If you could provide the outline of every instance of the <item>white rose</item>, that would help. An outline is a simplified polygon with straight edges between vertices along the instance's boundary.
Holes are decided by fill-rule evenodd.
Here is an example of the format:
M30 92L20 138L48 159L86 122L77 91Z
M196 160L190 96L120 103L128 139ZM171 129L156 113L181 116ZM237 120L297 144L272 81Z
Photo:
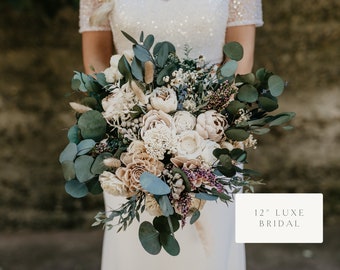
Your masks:
M178 103L176 94L174 90L163 86L164 87L157 87L152 93L150 97L150 102L153 108L157 110L161 110L164 112L168 113L177 109L177 105Z
M115 196L129 196L128 188L126 186L123 182L116 177L116 175L110 172L106 171L103 172L103 173L99 175L99 179L102 189L108 193Z
M195 128L196 122L196 118L192 114L187 111L177 111L173 117L175 126L176 127L176 131L178 134L184 131L188 130L192 130Z
M201 157L204 162L210 166L218 159L213 155L213 150L217 148L220 148L220 145L213 141L209 140L204 140L201 147L202 147L202 150Z
M184 157L188 159L194 159L198 157L201 153L202 152L201 145L203 141L203 138L199 135L197 131L193 130L187 130L189 131L185 131L178 135L177 144L177 149L178 155Z
M224 131L227 129L228 125L226 118L221 114L214 110L210 110L200 114L197 118L196 131L205 139L210 139L216 142L218 142L222 140L225 136Z

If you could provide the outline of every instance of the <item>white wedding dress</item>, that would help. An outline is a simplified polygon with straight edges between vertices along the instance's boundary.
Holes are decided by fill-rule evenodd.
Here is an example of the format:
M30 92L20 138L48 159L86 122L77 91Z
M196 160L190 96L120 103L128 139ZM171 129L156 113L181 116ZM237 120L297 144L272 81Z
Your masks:
M254 24L258 26L262 25L262 19L261 0L120 0L114 0L110 3L103 1L106 5L110 5L111 11L108 15L108 20L100 25L91 25L89 19L94 10L100 5L102 1L94 0L80 0L80 32L91 31L104 31L111 30L113 34L115 47L118 53L131 49L131 43L121 33L121 29L137 39L143 30L145 35L153 33L156 41L170 41L176 46L178 55L183 55L185 43L192 47L191 56L196 57L203 55L208 63L219 63L222 59L222 48L225 38L225 31L227 26L234 26ZM182 270L190 267L195 270L245 270L245 245L235 243L235 222L234 203L227 205L220 202L207 202L201 213L200 220L193 225L187 224L184 228L177 231L175 235L181 247L180 255L173 257L167 254L164 250L156 256L148 254L141 245L138 238L138 230L139 224L136 220L127 230L117 233L115 228L105 231L102 260L102 270L160 270L175 269ZM124 202L123 198L117 197L104 193L106 210L116 209ZM142 220L153 220L147 212L142 215Z

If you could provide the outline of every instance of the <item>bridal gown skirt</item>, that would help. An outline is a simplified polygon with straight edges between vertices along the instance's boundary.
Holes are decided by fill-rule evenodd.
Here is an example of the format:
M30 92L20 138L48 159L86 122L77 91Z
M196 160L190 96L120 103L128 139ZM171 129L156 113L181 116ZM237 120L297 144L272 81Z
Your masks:
M239 244L235 243L235 210L234 203L229 203L228 206L224 203L211 201L206 203L201 213L199 220L193 225L188 224L176 232L175 236L180 245L181 251L178 256L170 256L163 250L157 255L151 255L146 252L141 245L138 238L138 229L140 223L136 220L124 231L116 232L118 228L114 227L110 230L106 230L104 236L102 259L102 270L160 270L175 269L179 270L191 268L197 270L245 270L245 249L244 244ZM124 198L117 197L104 193L104 197L106 210L113 209L117 209L123 202ZM152 218L146 211L141 217L141 222L146 219L152 222Z

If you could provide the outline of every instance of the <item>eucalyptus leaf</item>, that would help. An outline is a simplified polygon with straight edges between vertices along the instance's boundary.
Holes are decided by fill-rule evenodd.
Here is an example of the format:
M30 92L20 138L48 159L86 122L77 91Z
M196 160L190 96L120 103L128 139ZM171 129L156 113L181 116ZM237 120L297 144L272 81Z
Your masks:
M90 180L91 181L86 182L86 187L87 185L88 190L90 193L95 195L100 194L103 192L103 188L102 190L101 185L99 181L98 182L98 177L96 177Z
M245 108L246 105L243 103L237 100L234 100L230 102L226 110L228 110L226 111L232 114L235 115L240 111L238 110Z
M167 195L161 195L157 200L160 207L162 211L162 214L166 217L170 217L168 216L173 215L174 211L174 210L169 199Z
M96 81L103 87L107 85L108 84L106 80L106 77L104 73L100 72L101 73L96 73Z
M71 89L75 91L79 90L80 87L82 82L81 81L79 78L78 74L77 74L75 75L74 75L71 81Z
M215 195L208 194L206 193L201 192L199 193L195 193L195 198L208 201L215 201L219 198Z
M131 65L131 70L132 74L137 80L142 81L143 81L143 69L141 64L139 60L138 61L136 57L134 57L132 62Z
M78 126L79 125L74 125L71 127L70 128L67 133L67 137L69 141L74 143L77 144L79 143L80 139L80 130Z
M222 192L218 192L216 189L212 189L212 194L213 194L219 197L219 199L226 201L230 200L232 197L227 194Z
M230 42L226 44L225 44L223 48L223 50L226 56L231 59L236 61L240 61L243 57L243 48L241 44L237 42Z
M161 46L157 55L156 62L160 67L164 67L167 61L169 53L169 50L168 43L164 42Z
M241 86L237 95L237 98L241 101L245 102L250 103L256 102L258 98L258 93L257 89L253 86L249 84L245 84Z
M75 198L80 198L84 197L88 194L88 190L86 185L84 183L80 183L78 180L72 179L74 180L67 181L65 184L65 189L68 194Z
M140 36L139 41L142 43L144 39L144 33L142 30Z
M238 141L242 141L246 140L249 137L250 133L242 129L230 128L228 129L227 129L225 133L228 138L232 140Z
M229 155L230 151L226 148L217 148L213 150L213 155L217 158L219 158L220 155Z
M159 233L150 222L146 221L145 221L140 224L139 229L139 239L143 247L149 254L156 255L160 252L162 247L161 246L159 237Z
M234 148L230 153L230 155L232 159L237 161L238 162L245 162L247 157L247 152L239 148Z
M229 60L231 61L226 62L222 67L220 71L222 76L227 78L232 77L235 73L237 69L238 65L237 61L233 60Z
M232 165L232 161L230 156L225 154L223 154L218 157L218 158L220 162L221 165L225 167L231 167Z
M294 129L294 127L289 125L281 127L285 130L289 131Z
M151 55L149 51L144 47L142 45L136 44L137 45L133 45L133 50L136 58L142 62L151 61L153 60Z
M172 256L177 256L180 252L180 247L177 240L175 238L172 234L160 234L160 242L166 252Z
M240 172L241 173L245 176L259 176L262 175L258 172L250 169L241 169Z
M68 181L74 179L75 179L75 173L74 162L69 160L66 160L61 163L62 167L63 175L65 180Z
M140 183L143 189L155 195L165 195L170 193L170 188L163 180L152 174L148 172L143 172L141 176L140 177Z
M262 135L267 133L271 130L268 128L255 128L251 130L251 133L258 135Z
M129 63L124 55L119 59L118 65L118 69L121 74L128 80L131 80L132 76L131 72L131 68L129 64Z
M86 97L82 99L81 102L82 105L90 107L90 108L95 109L97 108L98 104L97 100L93 97Z
M269 126L278 126L288 122L289 121L295 116L295 113L284 113L277 115L272 118L274 119L270 121Z
M106 152L105 153L101 153L101 154L97 156L93 164L92 163L91 172L93 174L98 175L102 173L109 168L103 163L103 160L109 158L113 157L114 156L110 153Z
M270 112L276 110L278 108L278 104L276 100L263 96L262 96L258 99L259 102L259 106L264 110L268 112Z
M190 219L190 223L191 225L193 224L199 219L200 215L200 212L197 208L193 213Z
M78 156L86 154L91 151L96 144L96 142L94 140L90 139L84 139L86 140L82 140L77 146L77 150L78 150L77 154Z
M249 74L245 74L241 75L239 73L236 77L235 82L237 83L242 82L240 83L245 83L253 85L255 83L256 79L255 75L252 73L247 73Z
M77 179L81 182L85 182L93 178L95 175L91 173L90 169L94 161L94 158L90 156L84 155L83 156L79 156L75 161L75 170Z
M276 75L273 75L269 77L268 82L268 87L270 91L270 93L274 96L279 96L281 95L283 91L285 86L284 82L280 77Z
M106 121L103 117L101 113L95 110L91 110L86 112L79 117L78 121L78 125L81 132L82 137L85 139L92 139L95 141L99 141L104 138L104 137L106 133Z
M130 41L135 44L139 43L134 39L134 38L124 31L121 31L124 36Z
M75 158L77 154L77 145L75 143L71 142L70 142L61 153L59 157L59 162L61 163L65 161L73 161Z
M143 43L143 45L146 49L150 50L152 46L154 43L154 36L152 35L148 35L145 39Z
M235 175L236 173L236 171L235 166L230 166L226 167L222 166L217 166L217 170L225 176L227 177L231 177Z
M164 44L166 44L168 48L169 53L174 53L174 54L176 53L176 49L174 45L171 43L167 41L163 41L165 42L159 42L154 46L153 53L154 56L158 55L160 50Z
M158 231L161 233L166 233L168 234L175 232L180 228L180 225L178 219L174 216L176 215L172 215L169 217L171 222L173 232L172 232L170 226L169 228L169 224L168 217L163 216L155 217L153 220L153 225L157 231Z

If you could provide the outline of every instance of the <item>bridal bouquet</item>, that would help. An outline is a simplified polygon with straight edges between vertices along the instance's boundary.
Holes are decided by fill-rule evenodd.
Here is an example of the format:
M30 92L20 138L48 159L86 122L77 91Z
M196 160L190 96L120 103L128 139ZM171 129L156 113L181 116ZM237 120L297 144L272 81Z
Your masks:
M175 236L175 231L188 222L192 224L198 219L206 201L219 200L227 203L233 201L233 194L247 188L251 190L257 182L251 178L258 174L254 171L242 167L247 161L247 148L256 148L256 135L267 133L271 127L283 125L284 130L292 127L284 124L294 118L294 113L267 114L278 108L278 96L282 94L285 84L281 78L264 69L257 70L256 74L236 75L237 62L243 57L243 50L240 44L234 42L226 44L223 49L227 60L221 66L205 63L203 56L196 59L189 58L190 49L186 48L185 58L181 59L177 56L175 46L167 41L154 44L154 36L141 34L139 42L127 34L123 33L132 43L132 50L120 55L112 56L109 68L93 77L76 71L72 80L72 89L86 94L80 102L70 102L71 107L76 111L76 124L69 129L68 134L69 143L62 152L59 158L66 181L65 188L67 193L76 198L85 197L88 193L100 194L103 190L110 194L127 198L121 207L110 212L101 212L97 214L94 225L118 226L118 230L125 229L135 220L140 221L141 214L145 211L154 216L153 223L144 220L139 226L139 238L144 249L151 254L158 254L163 247L170 255L176 255L181 251Z

